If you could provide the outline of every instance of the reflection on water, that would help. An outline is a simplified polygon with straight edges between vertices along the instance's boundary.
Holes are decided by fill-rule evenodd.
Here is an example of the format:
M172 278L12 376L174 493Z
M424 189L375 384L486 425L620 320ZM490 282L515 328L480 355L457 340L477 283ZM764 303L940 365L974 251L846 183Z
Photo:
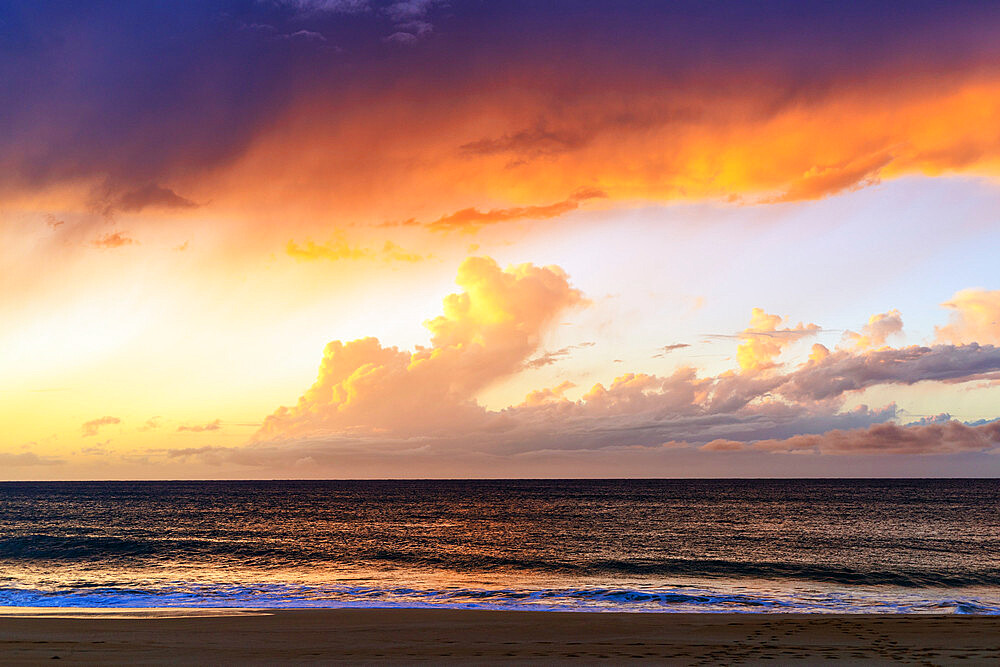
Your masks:
M688 481L621 480L617 481L63 483L0 485L0 605L111 607L297 607L376 606L667 611L1000 612L1000 483L994 480Z

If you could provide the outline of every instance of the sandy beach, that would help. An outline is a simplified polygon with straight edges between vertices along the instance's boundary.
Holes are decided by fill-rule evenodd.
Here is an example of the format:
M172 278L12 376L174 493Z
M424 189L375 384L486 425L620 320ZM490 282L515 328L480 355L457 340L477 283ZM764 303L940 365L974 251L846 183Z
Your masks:
M950 616L880 616L580 613L383 609L293 610L189 616L185 612L41 610L18 616L9 611L0 617L0 659L5 664L35 664L56 659L88 664L194 664L302 663L317 662L385 663L443 662L484 664L503 661L613 663L636 660L672 664L807 664L819 660L871 664L995 664L1000 661L1000 617Z

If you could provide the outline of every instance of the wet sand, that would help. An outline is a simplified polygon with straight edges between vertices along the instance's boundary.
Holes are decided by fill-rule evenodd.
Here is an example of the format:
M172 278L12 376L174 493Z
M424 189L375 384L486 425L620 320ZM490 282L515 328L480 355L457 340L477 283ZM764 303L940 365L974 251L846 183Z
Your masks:
M814 664L819 661L873 664L1000 664L1000 617L950 616L655 614L520 612L385 609L317 610L288 610L191 616L195 612L40 610L32 616L15 616L9 608L0 617L0 661L4 664L52 664L53 658L74 663L124 664L223 664L336 662L365 663L489 663L511 661L539 663L648 661L671 664Z

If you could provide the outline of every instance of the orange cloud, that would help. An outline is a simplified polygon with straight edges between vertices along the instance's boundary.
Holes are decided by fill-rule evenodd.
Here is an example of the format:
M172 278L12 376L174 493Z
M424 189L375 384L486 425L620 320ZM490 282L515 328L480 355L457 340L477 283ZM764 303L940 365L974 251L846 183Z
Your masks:
M308 239L302 246L290 239L286 245L286 254L300 261L313 261L322 259L331 261L346 260L375 260L380 259L387 262L395 261L410 262L417 262L425 260L429 257L410 252L390 241L386 241L380 251L356 245L350 245L343 233L338 231L329 241L320 244Z
M508 208L483 211L471 207L446 215L427 223L423 223L411 218L403 223L384 223L383 226L424 226L433 231L461 231L467 233L477 232L482 226L527 219L548 219L560 216L579 208L580 203L590 199L607 197L605 192L592 188L582 188L565 200L551 204Z
M403 82L347 96L305 96L264 127L256 128L240 151L213 165L191 164L164 176L191 202L207 202L201 208L223 219L248 220L260 228L256 238L293 229L310 236L329 228L331 214L338 225L418 225L437 231L471 231L499 223L564 216L604 192L607 206L680 201L727 201L747 204L809 200L908 175L970 174L996 178L1000 173L1000 126L990 121L1000 115L1000 73L980 69L943 74L873 75L863 80L835 82L802 96L761 79L669 82L625 76L619 81L570 80L559 86L539 71L512 71L490 91L468 96L460 80L424 88ZM79 191L53 185L50 191L15 192L31 209L92 210L88 195L73 203ZM147 216L169 199L139 207L137 194L134 212ZM566 198L583 184L590 192Z
M353 260L370 258L374 255L371 250L350 245L341 234L323 244L318 244L310 240L301 246L290 239L286 246L286 254L298 260L312 261L322 259L335 261L344 259Z
M74 57L73 46L46 41L54 25L73 27L83 41L139 28L106 29L124 18L111 11L84 18L53 14L26 20L27 49L16 54L14 69L33 84L10 87L27 100L12 116L13 138L0 146L5 203L25 192L74 186L82 190L107 186L111 205L140 214L154 208L191 208L194 202L211 202L211 214L255 213L272 225L320 228L334 215L344 221L375 225L388 220L438 220L446 228L466 217L489 224L493 212L552 207L581 184L602 190L618 203L694 200L769 202L813 199L907 174L967 173L995 177L1000 167L1000 79L995 42L996 12L970 8L837 14L838 30L820 28L829 14L807 10L795 19L780 11L747 18L741 11L702 12L666 7L598 8L569 20L534 4L502 12L457 6L447 9L452 30L432 30L426 16L389 35L414 42L434 32L435 42L415 51L386 48L384 24L390 13L362 1L343 53L335 45L343 17L292 14L271 1L190 32L186 50L103 39L108 58L76 63L80 80L106 80L123 94L75 84L57 66ZM184 12L167 12L150 20L148 29L185 26ZM248 62L267 62L249 89L242 78ZM219 64L205 69L201 49ZM136 95L135 104L122 107L120 96Z
M886 152L878 155L860 157L841 164L822 166L817 165L810 168L803 174L789 181L784 194L764 200L771 203L821 199L826 196L847 190L855 190L878 183L882 169L892 162L892 156Z
M719 439L715 439L701 446L700 449L712 452L718 452L739 451L744 449L746 445L744 443L731 440Z
M554 217L575 209L583 199L561 199L583 183L607 195L611 203L709 200L751 202L782 202L815 199L900 176L963 173L1000 176L1000 129L989 120L1000 114L1000 75L971 71L936 77L930 74L836 83L802 98L757 83L711 82L664 85L658 82L625 80L602 86L567 83L557 89L537 72L514 72L495 90L470 97L401 86L354 102L316 98L289 111L284 119L256 137L245 153L207 177L183 184L206 199L215 199L220 206L308 218L334 210L345 220L380 226L388 218L441 231L470 229L511 220Z
M967 343L976 342L1000 345L1000 290L967 289L960 291L953 296L952 300L941 305L952 311L949 324L935 329L937 341L957 343Z
M138 241L128 236L123 232L109 232L91 242L91 245L98 248L107 249L117 248L129 245L138 244Z

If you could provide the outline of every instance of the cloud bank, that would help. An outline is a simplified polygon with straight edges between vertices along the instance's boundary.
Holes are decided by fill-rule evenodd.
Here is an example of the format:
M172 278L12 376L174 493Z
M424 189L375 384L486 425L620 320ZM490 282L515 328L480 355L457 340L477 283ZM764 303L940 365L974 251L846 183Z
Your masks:
M242 2L215 0L178 7L110 4L89 8L18 2L0 18L0 38L8 46L0 73L9 84L0 96L11 130L0 139L0 190L14 199L70 210L97 202L109 210L137 214L193 209L199 201L215 210L283 214L292 209L325 214L334 209L359 225L414 219L438 231L565 214L583 201L565 195L584 185L622 204L699 199L774 202L811 200L909 174L971 173L996 178L1000 161L1000 131L992 121L1000 110L998 8L982 3L919 4L900 12L879 1L854 7L779 3L759 12L732 3L713 8L710 22L701 3L587 5L587 10L546 3L519 4L349 1Z
M846 401L869 387L934 382L964 382L1000 373L1000 347L976 343L890 348L885 340L902 330L902 317L895 311L874 315L859 333L847 332L843 346L833 351L821 346L799 364L782 361L789 345L821 331L816 324L787 326L784 319L754 308L749 327L731 336L737 340L737 369L706 377L686 366L666 376L630 372L571 397L576 387L571 381L529 392L524 401L501 410L488 410L476 401L478 392L523 369L556 363L570 348L540 354L545 330L565 311L588 303L559 268L526 264L502 269L490 258L470 258L460 266L457 281L462 290L445 298L443 314L426 322L431 345L410 351L384 346L375 338L331 342L325 350L316 382L290 407L281 407L268 417L250 444L236 448L211 447L171 451L172 459L259 466L293 467L304 462L334 468L384 470L386 475L400 474L411 461L448 461L481 470L490 461L526 466L533 458L618 456L661 461L695 451L707 455L917 456L983 453L997 450L1000 422L964 424L947 417L900 425L897 407L843 409Z

